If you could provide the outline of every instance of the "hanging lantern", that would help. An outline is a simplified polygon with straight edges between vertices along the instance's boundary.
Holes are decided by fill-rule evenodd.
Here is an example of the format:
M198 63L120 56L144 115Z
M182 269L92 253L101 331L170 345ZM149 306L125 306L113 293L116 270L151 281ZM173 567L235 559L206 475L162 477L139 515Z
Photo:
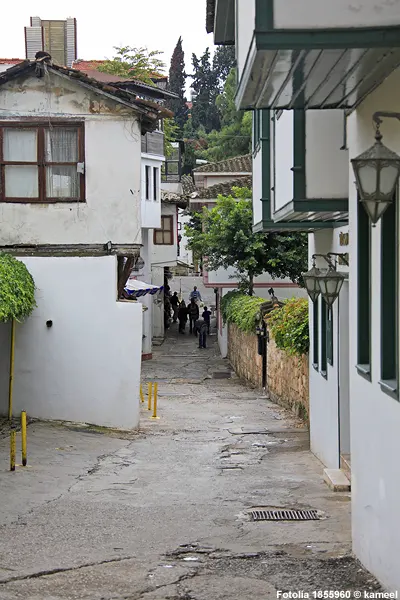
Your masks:
M343 273L337 272L335 266L331 266L323 272L321 272L318 281L320 292L326 303L329 308L331 308L334 302L338 297L343 284L345 277Z
M319 282L321 274L321 270L316 267L314 262L312 268L307 272L302 275L305 286L308 294L312 302L315 302L318 298L318 297L321 292Z

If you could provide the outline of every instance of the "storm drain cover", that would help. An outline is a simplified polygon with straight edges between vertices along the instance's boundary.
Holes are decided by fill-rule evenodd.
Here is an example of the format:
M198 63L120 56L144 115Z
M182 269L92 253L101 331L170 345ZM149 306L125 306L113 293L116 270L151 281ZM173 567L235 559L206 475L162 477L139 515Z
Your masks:
M281 510L257 510L251 511L251 514L253 521L298 521L319 520L320 518L318 511L314 509L306 510L288 510L285 509Z

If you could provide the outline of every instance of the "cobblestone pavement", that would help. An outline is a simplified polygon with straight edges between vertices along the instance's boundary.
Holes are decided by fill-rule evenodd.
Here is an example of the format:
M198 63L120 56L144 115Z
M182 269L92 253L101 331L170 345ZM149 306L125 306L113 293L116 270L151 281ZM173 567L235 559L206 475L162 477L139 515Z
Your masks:
M57 424L32 423L29 427L29 468L6 472L7 443L0 439L0 599L9 600L28 598L32 600L140 600L263 600L277 598L277 590L311 592L315 590L379 590L379 585L350 554L350 494L330 492L322 480L322 465L308 451L308 432L296 419L232 376L228 361L220 359L213 335L209 349L198 350L195 336L179 335L174 324L166 341L143 366L143 382L159 381L159 420L150 419L146 404L142 405L141 431L126 434ZM318 509L321 520L298 522L253 522L249 513L257 507Z

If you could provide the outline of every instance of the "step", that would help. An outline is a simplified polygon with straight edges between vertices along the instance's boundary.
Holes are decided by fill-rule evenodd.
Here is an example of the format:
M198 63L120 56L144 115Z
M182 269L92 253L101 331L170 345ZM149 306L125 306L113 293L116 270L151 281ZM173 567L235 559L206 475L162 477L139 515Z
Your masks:
M332 491L337 492L346 492L350 491L351 487L350 481L346 476L343 470L339 469L324 469L323 476L324 480Z
M351 458L350 454L345 454L340 456L340 467L343 471L351 483Z

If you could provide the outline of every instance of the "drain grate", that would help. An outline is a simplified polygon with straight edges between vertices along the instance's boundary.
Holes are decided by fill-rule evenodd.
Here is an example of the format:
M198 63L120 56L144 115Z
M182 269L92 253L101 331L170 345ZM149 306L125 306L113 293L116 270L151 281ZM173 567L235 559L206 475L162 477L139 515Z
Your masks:
M253 521L298 521L319 520L320 518L318 511L314 509L306 510L257 510L251 511L251 514Z

